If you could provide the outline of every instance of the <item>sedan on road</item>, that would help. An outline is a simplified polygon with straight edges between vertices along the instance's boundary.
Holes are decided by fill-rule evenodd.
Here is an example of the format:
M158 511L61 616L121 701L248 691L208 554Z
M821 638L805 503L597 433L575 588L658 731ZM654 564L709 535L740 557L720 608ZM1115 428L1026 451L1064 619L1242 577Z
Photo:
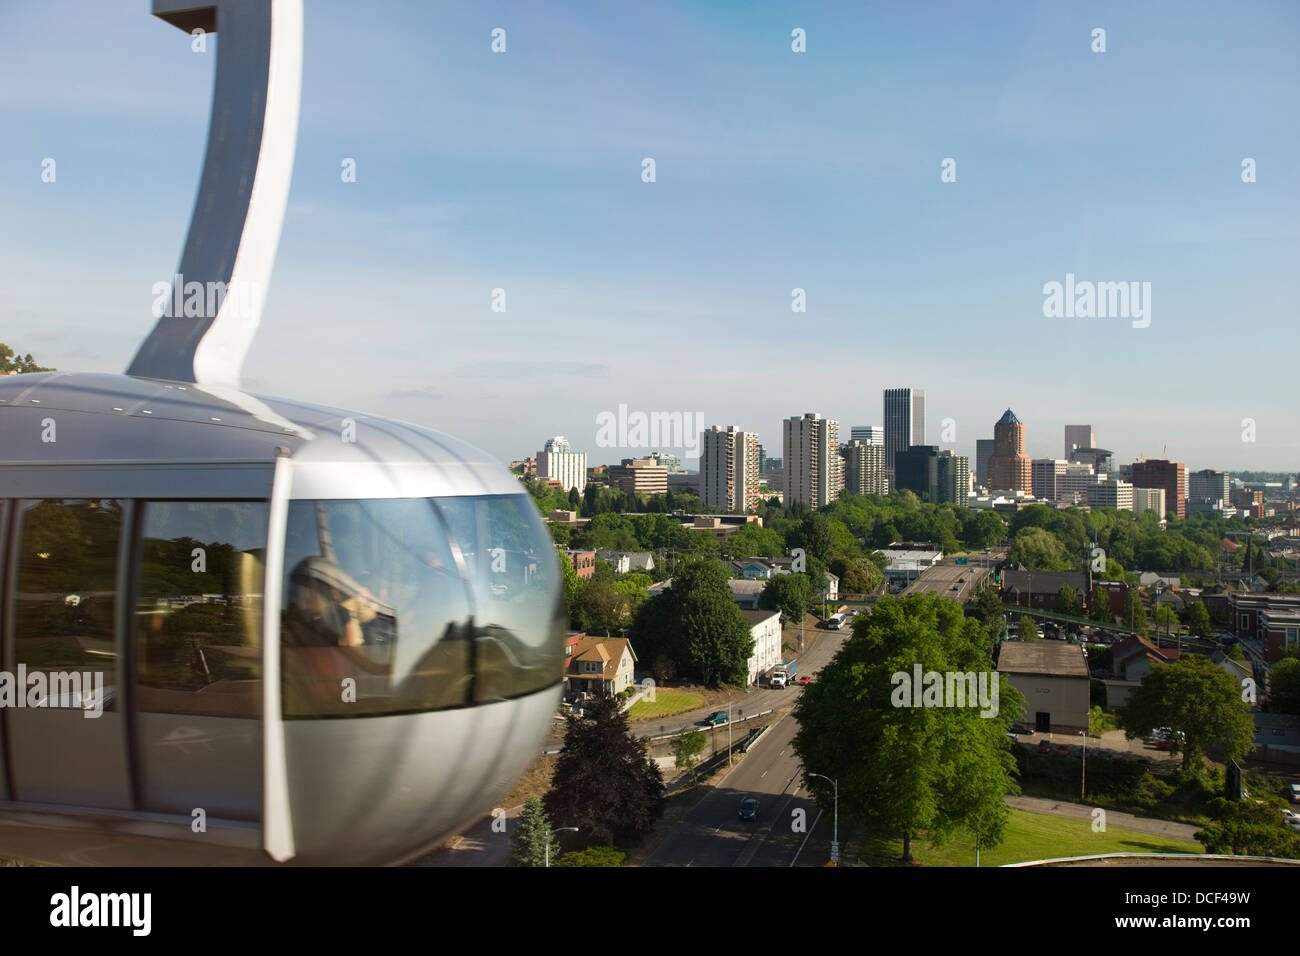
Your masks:
M706 725L713 726L728 723L728 716L726 712L719 711L711 714L700 722Z
M795 681L796 684L801 685L807 685L813 681L810 675L805 674L798 677Z
M743 800L738 812L739 818L743 821L755 821L759 808L759 801L752 797Z

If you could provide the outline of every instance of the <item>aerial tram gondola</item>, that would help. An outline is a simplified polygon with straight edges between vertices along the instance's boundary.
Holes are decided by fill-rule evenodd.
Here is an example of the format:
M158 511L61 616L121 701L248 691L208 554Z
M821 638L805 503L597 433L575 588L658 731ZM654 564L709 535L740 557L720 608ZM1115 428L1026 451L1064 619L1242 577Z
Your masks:
M258 321L287 200L297 123L302 31L302 0L223 0L198 6L184 0L154 0L153 13L184 30L221 31L208 150L179 275L228 290L222 306L202 316L163 315L124 375L57 372L0 377L0 797L0 854L61 864L372 864L400 862L426 851L492 806L538 753L560 697L564 625L559 569L549 534L514 476L483 452L445 435L402 422L242 392L237 376Z

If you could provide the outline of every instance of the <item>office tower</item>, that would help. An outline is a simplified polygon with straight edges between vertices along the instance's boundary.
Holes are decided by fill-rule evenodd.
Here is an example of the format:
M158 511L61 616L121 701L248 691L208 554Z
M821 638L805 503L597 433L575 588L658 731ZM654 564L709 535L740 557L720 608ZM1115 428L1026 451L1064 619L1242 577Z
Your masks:
M883 446L885 442L885 428L880 425L870 425L866 426L852 426L850 440L878 444Z
M666 494L668 488L667 469L651 457L636 459L623 459L620 466L610 466L608 471L611 487L619 490L640 493L649 496Z
M950 450L945 450L939 453L937 463L936 488L932 500L938 503L950 502L966 508L970 491L970 480L969 457L956 454Z
M1090 425L1065 425L1064 430L1064 457L1067 461L1074 460L1071 456L1076 449L1095 447L1095 428Z
M994 453L994 439L978 439L976 443L976 484L987 487L988 483L988 463Z
M1115 472L1112 452L1106 449L1087 447L1075 448L1068 458L1071 463L1086 463L1092 466L1096 474L1113 476Z
M994 426L994 453L989 462L989 490L1012 492L1018 491L1032 492L1032 464L1025 452L1025 427L1009 408Z
M1058 479L1065 474L1068 463L1062 460L1050 459L1034 459L1031 463L1031 475L1032 493L1036 498L1044 500L1057 500L1060 493Z
M547 441L543 450L536 454L536 475L539 481L558 481L561 487L567 490L576 489L581 494L585 488L587 477L587 457L585 452L572 452L568 440L563 436L555 436Z
M784 502L788 505L798 500L814 510L835 500L843 488L843 461L839 452L839 421L824 418L815 413L807 413L801 417L791 417L783 422L783 480Z
M886 469L892 471L895 466L895 457L899 452L915 445L923 445L925 441L925 391L909 388L893 388L884 390L884 423L886 458Z
M914 446L899 451L895 459L895 466L893 488L911 491L935 503L939 500L939 474L938 470L939 450L936 445Z
M1100 476L1091 465L1084 463L1068 463L1062 473L1057 474L1056 479L1057 495L1055 500L1075 504L1086 503L1089 488L1096 483Z
M1134 511L1134 485L1116 478L1098 479L1088 487L1086 503L1093 508Z
M1200 503L1212 503L1216 501L1231 502L1231 480L1229 474L1209 469L1204 469L1188 474L1188 499Z
M757 433L744 431L733 425L723 428L716 425L702 433L700 465L700 490L704 507L721 511L746 512L757 505L760 479L759 464L759 446Z
M1133 490L1133 513L1139 516L1147 511L1154 511L1162 523L1165 521L1166 509L1164 489L1135 488Z
M853 494L870 495L883 495L888 493L888 482L886 476L884 462L884 447L882 443L854 440L842 449L841 453L844 460L844 484L846 492Z
M1179 519L1186 516L1187 481L1184 463L1165 460L1138 459L1132 466L1132 483L1135 487L1152 488L1163 488L1166 493L1166 507L1169 513L1175 514Z

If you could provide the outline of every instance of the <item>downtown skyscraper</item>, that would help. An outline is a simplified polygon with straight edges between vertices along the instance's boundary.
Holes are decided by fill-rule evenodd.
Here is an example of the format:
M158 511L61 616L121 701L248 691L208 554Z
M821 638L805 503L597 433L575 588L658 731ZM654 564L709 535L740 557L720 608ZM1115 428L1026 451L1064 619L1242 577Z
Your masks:
M896 455L912 446L925 445L925 390L906 388L892 388L884 390L885 463L887 471L893 472Z

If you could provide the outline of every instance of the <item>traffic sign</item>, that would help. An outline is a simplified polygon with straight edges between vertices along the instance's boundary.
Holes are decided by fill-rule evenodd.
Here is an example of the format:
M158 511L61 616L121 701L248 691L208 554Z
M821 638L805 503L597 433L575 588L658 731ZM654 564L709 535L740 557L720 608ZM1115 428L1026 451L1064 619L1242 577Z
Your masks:
M832 862L838 864L839 858L839 846L838 842L832 842L831 846L830 857Z
M955 559L955 565L968 565L968 559L964 557L960 557Z

